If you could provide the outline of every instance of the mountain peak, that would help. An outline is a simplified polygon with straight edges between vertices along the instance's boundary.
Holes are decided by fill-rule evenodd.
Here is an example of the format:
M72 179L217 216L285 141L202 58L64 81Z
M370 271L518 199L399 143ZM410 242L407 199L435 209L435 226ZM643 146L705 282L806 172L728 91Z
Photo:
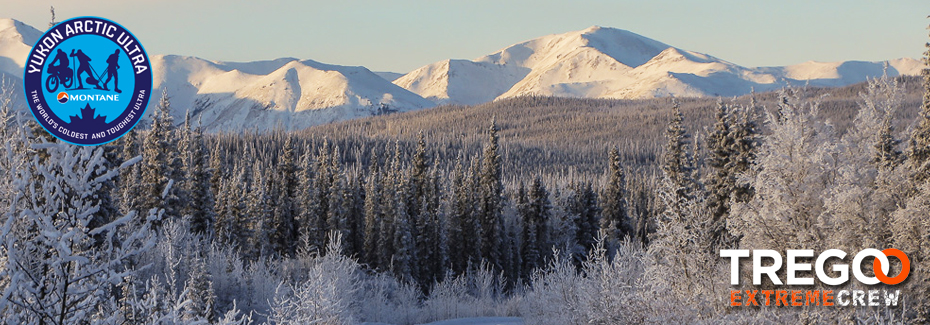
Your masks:
M633 68L644 64L670 46L666 44L623 29L595 26L593 26L580 32L580 36L585 46L593 48L615 59L619 62Z
M38 41L42 34L42 32L20 21L9 18L0 18L0 38L19 38L20 41L30 47Z

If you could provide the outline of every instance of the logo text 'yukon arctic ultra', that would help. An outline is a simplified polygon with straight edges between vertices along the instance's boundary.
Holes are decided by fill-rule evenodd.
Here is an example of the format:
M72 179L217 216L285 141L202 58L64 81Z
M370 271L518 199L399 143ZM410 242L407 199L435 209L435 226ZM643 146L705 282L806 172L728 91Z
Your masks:
M109 20L96 17L80 17L64 21L54 26L41 37L30 52L24 73L24 87L28 103L35 118L48 132L66 142L82 145L98 145L117 139L133 128L141 118L149 101L152 85L151 66L145 51L136 38L125 28Z
M904 252L893 248L882 250L870 249L861 250L853 259L851 265L843 263L848 253L837 249L826 250L816 257L813 264L801 260L814 258L814 250L787 250L785 255L787 262L783 263L782 254L773 250L720 250L720 256L730 258L731 272L731 285L740 285L740 258L752 258L752 285L762 285L763 276L767 276L773 285L806 286L815 285L814 277L799 276L799 272L814 273L821 284L832 286L843 285L849 281L851 272L857 281L865 285L876 285L882 283L888 285L896 285L907 279L910 269L910 261ZM892 292L884 290L840 290L835 293L831 290L732 290L730 294L730 306L737 306L806 306L813 305L834 306L881 306L897 306L900 290ZM888 257L895 257L901 262L901 269L896 276L889 276L891 265ZM873 257L871 269L875 276L870 276L862 271L863 263L867 257ZM786 281L782 282L778 275L784 265ZM831 261L835 262L831 267L834 277L827 273L827 264ZM771 264L763 266L763 259L771 260Z

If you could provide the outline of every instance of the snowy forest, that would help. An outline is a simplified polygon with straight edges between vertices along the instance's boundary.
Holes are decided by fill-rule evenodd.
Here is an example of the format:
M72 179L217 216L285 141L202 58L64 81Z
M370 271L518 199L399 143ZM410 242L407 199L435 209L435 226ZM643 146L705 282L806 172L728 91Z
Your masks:
M79 147L55 140L18 107L10 86L0 97L0 208L0 319L9 324L416 324L463 317L517 316L527 324L738 323L906 323L930 321L930 89L930 71L921 78L879 78L853 88L833 89L792 88L733 99L616 101L525 97L487 105L560 106L576 115L548 120L515 120L505 113L482 120L481 129L456 128L457 118L406 125L408 130L375 132L359 125L379 125L397 117L432 113L392 114L294 132L204 134L194 118L173 119L170 91L148 109L152 120L112 143L97 147ZM754 287L729 285L729 260L718 257L721 248L847 250L899 248L911 258L911 272L898 307L729 307L729 290ZM636 113L624 118L625 135L612 135L586 123L584 115L602 108ZM519 124L564 123L578 127L571 133L507 133ZM552 152L530 146L535 140L553 142ZM439 108L436 112L462 112L470 107ZM597 134L578 142L581 133ZM443 136L436 128L454 128ZM853 281L841 288L863 286Z

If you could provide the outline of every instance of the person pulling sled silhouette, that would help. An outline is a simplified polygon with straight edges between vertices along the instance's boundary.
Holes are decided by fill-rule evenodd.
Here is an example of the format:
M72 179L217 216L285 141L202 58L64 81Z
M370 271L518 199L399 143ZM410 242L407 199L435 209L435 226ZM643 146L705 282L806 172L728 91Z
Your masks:
M75 54L75 50L72 49L70 56L76 58L78 62L78 67L76 76L75 76L79 84L77 89L84 89L83 84L81 80L81 76L85 71L88 76L86 80L87 83L93 85L98 85L98 80L94 76L91 70L90 64L88 64L92 60L79 49Z
M104 73L106 76L106 80L99 84L103 90L108 90L107 85L112 78L114 81L114 92L121 93L118 87L118 75L117 71L119 68L118 62L119 58L119 48L114 53L110 55L106 61L108 65Z

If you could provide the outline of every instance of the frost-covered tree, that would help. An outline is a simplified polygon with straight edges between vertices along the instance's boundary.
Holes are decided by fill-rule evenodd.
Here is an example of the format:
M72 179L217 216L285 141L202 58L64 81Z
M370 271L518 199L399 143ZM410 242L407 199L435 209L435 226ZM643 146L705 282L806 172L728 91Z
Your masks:
M346 177L344 173L338 171L330 189L331 197L329 201L330 206L328 210L327 221L327 227L328 231L339 233L343 238L348 238L352 235L349 229L349 209L352 198L349 196L351 192L348 188ZM342 247L339 251L347 251L346 247ZM343 241L344 246L349 242Z
M380 261L381 261L379 245L381 241L381 226L383 218L381 207L381 199L383 194L381 176L378 166L377 159L374 159L365 182L365 196L364 205L365 223L363 256L363 260L372 268L376 269L381 267Z
M324 142L316 158L313 185L313 190L309 204L307 227L309 227L306 232L313 244L319 249L323 249L325 246L326 234L328 230L327 219L330 207L331 192L336 174L333 168L332 160L337 158L330 158L330 150L328 142Z
M210 172L208 168L207 154L201 126L191 126L190 113L186 115L184 126L180 131L181 135L180 148L183 171L183 192L185 196L181 213L190 218L191 230L195 233L201 233L212 237L213 224L215 220L213 197Z
M731 217L728 223L728 230L733 234L741 237L740 246L749 249L760 248L782 250L793 247L803 247L816 250L823 248L823 228L815 226L829 220L821 220L824 210L823 193L828 193L835 183L838 168L837 151L831 126L818 116L819 104L818 99L803 99L800 91L782 91L778 111L765 114L771 132L762 144L748 180L756 195L746 203L735 203L731 209Z
M706 182L709 196L707 202L712 212L711 234L713 243L720 247L734 247L737 241L736 237L729 233L726 227L730 214L730 210L733 202L747 202L753 195L753 187L745 182L738 181L740 177L746 177L751 172L750 168L755 158L758 148L760 132L757 124L756 116L757 105L753 94L749 106L729 105L718 99L716 121L707 141L709 156L706 163L711 170Z
M711 269L716 258L711 233L713 216L707 207L705 194L701 189L701 185L694 177L693 155L688 134L682 125L683 117L676 101L673 105L673 115L666 132L666 150L662 167L662 178L657 193L661 209L655 220L656 229L650 240L648 251L656 259L649 265L654 278L650 280L661 284L677 297L688 299L701 296L701 291L703 275Z
M501 159L499 151L499 138L497 124L493 121L488 130L489 141L484 149L481 165L481 170L478 179L478 218L481 230L480 237L480 246L481 258L487 261L492 267L500 269L502 265L501 235L503 235L501 214L503 189Z
M313 166L312 159L309 153L305 152L300 158L300 167L297 175L298 181L298 187L295 200L298 212L296 216L296 221L298 225L298 238L311 244L314 249L320 249L316 235L316 227L318 223L317 217L314 213L315 199L314 191L315 187L314 183L315 179L314 175L315 169Z
M693 209L693 204L699 196L699 185L694 176L695 168L693 164L693 154L690 144L690 136L683 127L683 117L677 100L673 100L672 118L666 130L666 143L662 169L663 176L661 185L658 190L662 212L657 216L658 231L653 235L655 239L668 241L668 237L674 237L682 235L669 231L662 231L662 225L670 229L677 229L673 226L680 224L680 219L684 217L687 209Z
M121 172L118 178L118 188L120 207L120 213L127 213L137 207L140 199L138 193L142 190L141 185L141 164L133 164ZM139 133L133 129L128 132L120 139L122 150L120 156L121 161L127 161L141 155L140 146L138 142Z
M620 241L625 237L634 235L633 226L629 214L627 198L625 173L621 164L619 149L613 146L608 153L608 178L606 186L601 198L602 206L601 210L602 214L600 221L600 228L606 231L608 235L608 247L611 247Z
M523 264L521 268L524 272L523 277L528 278L536 268L543 266L546 262L551 247L548 224L551 216L551 205L548 192L540 179L536 177L526 194L525 204L522 204L520 214L523 220L522 260Z
M706 182L709 192L708 203L713 214L713 223L720 230L714 232L714 241L721 241L726 234L725 223L730 209L730 198L736 187L736 176L728 167L732 165L731 160L735 154L732 150L736 141L732 127L733 121L732 108L725 104L722 99L718 99L715 123L713 129L706 139L709 153L707 164L712 169Z
M691 137L684 128L684 117L680 109L680 105L677 100L673 99L672 116L665 133L666 139L665 151L663 156L662 167L662 171L671 182L675 189L676 196L684 200L692 199L698 189L697 181L694 177L695 170L692 147L691 146Z
M836 229L828 234L827 244L831 247L847 247L852 250L870 247L886 247L890 242L889 216L897 207L904 197L897 194L906 192L903 171L895 167L899 165L896 143L891 125L894 112L898 110L902 102L902 88L891 78L885 76L869 81L866 91L861 93L859 103L860 108L851 126L840 140L832 140L837 146L837 164L831 178L835 185L827 192L822 194L826 208L825 214L821 219L826 224L836 225Z
M907 152L907 163L911 172L911 176L913 184L921 184L930 177L930 68L924 68L921 72L923 79L924 92L922 105L919 114L919 120L918 125L912 130L910 142ZM927 50L924 54L924 64L930 63L930 43L927 43Z
M179 199L174 190L169 190L164 199L161 193L167 188L174 188L167 185L180 181L182 163L177 150L178 146L173 118L170 114L171 106L167 91L164 91L154 113L151 129L145 134L142 153L143 159L141 167L142 171L141 185L143 190L140 196L139 208L144 211L154 208L165 209L167 215L178 217Z
M406 194L402 187L396 191L394 197L395 205L395 212L392 216L393 236L393 242L392 244L393 252L391 260L391 269L397 278L408 281L412 279L413 269L415 266L417 255L415 242L413 233L414 227L404 205L404 201Z
M439 218L439 194L440 190L438 181L430 168L430 159L424 135L420 131L418 138L416 149L412 158L409 188L408 213L414 224L413 231L418 259L415 265L415 275L418 283L425 288L431 285L443 273L444 257L442 243L442 229Z
M904 251L911 260L911 274L908 279L909 292L916 298L911 304L914 315L914 322L926 322L930 320L930 275L927 271L930 263L930 229L930 225L926 217L930 211L930 68L925 67L922 71L924 91L918 124L911 134L910 145L906 153L906 162L905 167L910 179L904 207L894 212L892 218L892 232L894 247ZM930 43L926 43L927 50L924 54L924 64L930 63Z
M275 174L267 175L265 174L261 165L256 164L253 169L247 208L246 209L249 220L245 224L251 232L251 238L247 238L248 246L251 251L249 255L252 259L263 257L268 257L274 252L271 240L273 232L273 213L275 205L275 200L278 193L274 178Z
M105 224L93 225L93 221L101 212L100 190L103 184L116 176L119 170L105 168L104 148L79 147L61 143L39 143L31 146L30 163L22 170L18 170L13 183L20 193L3 212L4 218L0 246L5 253L5 265L0 272L0 278L4 279L3 298L0 302L0 316L4 323L31 324L72 324L90 320L97 322L109 322L117 314L118 306L106 296L123 277L130 276L136 271L127 267L129 261L151 247L151 222L159 218L162 212L152 209L140 222L134 222L134 211ZM139 158L125 162L122 167L137 163ZM47 159L41 159L36 155L40 150Z
M299 240L298 231L296 199L298 195L297 163L296 150L293 137L288 136L285 141L282 155L276 167L276 175L279 185L278 195L275 203L271 224L273 231L270 238L273 249L277 254L284 256L292 256L296 250L296 245Z
M206 262L202 256L195 254L192 263L192 270L185 286L187 304L183 308L183 312L182 319L187 322L193 322L199 320L203 320L214 321L215 305L216 298L212 281L211 276L206 269Z
M599 212L597 196L591 183L584 182L571 185L572 195L569 200L567 209L574 219L576 232L574 237L574 241L578 246L573 253L579 257L586 257L588 253L594 246L599 227L599 223L598 216Z
M477 263L479 246L476 241L480 240L479 233L480 229L475 213L475 183L473 174L461 165L457 165L452 174L451 194L448 216L448 240L449 252L452 253L449 257L452 270L455 274L463 274L471 263Z
M249 211L249 197L248 192L242 189L248 189L248 174L244 168L239 167L232 173L235 177L224 182L220 186L220 191L217 198L217 205L219 208L216 213L215 234L216 232L218 242L235 245L242 248L247 243L251 237Z
M308 280L296 283L284 283L279 287L273 299L269 317L269 321L274 324L354 324L360 321L355 317L357 293L362 289L359 269L359 265L354 261L341 255L339 249L342 245L339 235L332 235L328 241L327 253L306 270Z

